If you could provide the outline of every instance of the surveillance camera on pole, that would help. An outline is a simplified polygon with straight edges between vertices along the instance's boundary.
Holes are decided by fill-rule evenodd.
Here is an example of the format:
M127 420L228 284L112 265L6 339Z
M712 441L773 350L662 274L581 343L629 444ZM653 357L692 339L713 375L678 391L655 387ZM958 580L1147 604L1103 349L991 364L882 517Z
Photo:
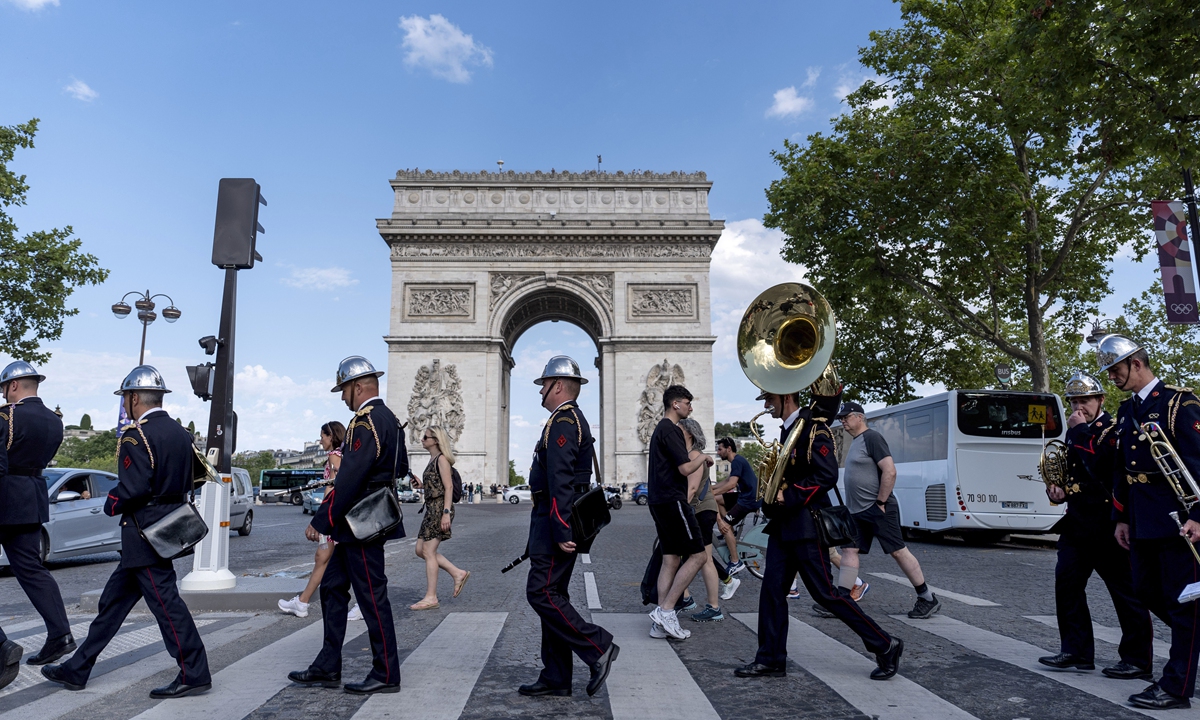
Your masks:
M251 178L224 178L219 181L212 258L212 264L226 271L218 335L201 338L199 342L207 355L215 355L215 362L187 368L196 396L212 400L207 439L208 456L220 474L223 483L207 483L202 495L201 514L212 531L196 549L193 570L181 581L181 588L190 591L234 588L237 579L228 571L229 485L232 481L231 465L236 446L236 417L233 406L234 384L236 298L238 270L253 268L255 262L263 259L256 249L257 234L266 232L258 222L259 207L267 204L256 181Z

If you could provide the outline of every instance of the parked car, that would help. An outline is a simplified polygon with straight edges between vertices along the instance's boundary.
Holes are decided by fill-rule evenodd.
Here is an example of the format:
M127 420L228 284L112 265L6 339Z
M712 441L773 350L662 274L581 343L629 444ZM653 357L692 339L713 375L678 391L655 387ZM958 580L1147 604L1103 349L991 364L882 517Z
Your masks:
M72 557L107 552L119 552L121 548L119 517L108 517L103 511L107 495L117 485L118 477L110 473L85 469L51 468L43 471L50 503L49 520L42 528L41 555L43 560L59 560ZM10 565L7 558L0 549L0 566Z
M423 501L422 493L418 490L412 489L405 489L399 491L398 497L401 503L419 503Z
M323 500L325 488L316 488L316 489L304 492L303 495L303 503L302 512L305 514L315 514Z
M512 504L517 504L523 500L528 502L531 501L531 492L528 484L513 486L504 488L503 493L503 499Z
M232 481L230 485L230 529L236 529L239 535L246 536L250 534L253 526L253 520L254 490L247 470L237 467L232 467ZM203 488L208 486L204 485L197 489L198 499L202 494Z
M648 502L648 492L647 483L638 483L634 488L630 496L637 505L646 505Z

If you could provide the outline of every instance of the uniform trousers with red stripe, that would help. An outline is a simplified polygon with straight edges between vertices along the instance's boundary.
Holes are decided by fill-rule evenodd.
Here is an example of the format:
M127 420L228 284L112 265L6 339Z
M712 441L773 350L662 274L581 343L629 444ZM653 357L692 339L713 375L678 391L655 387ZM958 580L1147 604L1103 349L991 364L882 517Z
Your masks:
M798 574L812 598L822 607L835 615L862 639L868 651L876 654L884 652L890 647L891 637L850 598L849 591L838 587L830 573L828 551L815 540L782 541L775 535L770 535L768 541L765 570L760 593L758 634L759 644L756 662L770 667L782 667L786 664L789 621L787 596L793 579Z
M1191 698L1194 694L1200 645L1200 600L1180 604L1177 599L1185 586L1200 580L1200 569L1182 537L1157 539L1136 539L1131 541L1131 553L1133 584L1136 593L1146 607L1170 627L1171 637L1169 657L1158 685L1166 692L1177 697Z
M60 665L64 679L75 684L85 685L99 656L120 629L127 616L139 600L144 600L157 621L167 652L179 663L180 671L176 679L183 684L195 686L211 683L211 677L205 648L189 610L178 594L176 573L171 561L161 560L155 565L132 568L118 567L112 574L99 599L98 614L91 624L86 638L72 657Z
M352 587L366 623L373 657L372 669L367 678L389 684L399 684L400 674L393 617L387 593L387 579L385 575L383 541L365 545L339 542L335 546L321 582L319 591L324 629L324 645L311 667L332 674L340 674L342 667L342 647L345 640L350 592Z
M602 627L585 621L571 605L568 586L576 560L576 553L555 552L551 554L529 555L530 567L527 583L527 600L541 620L541 657L543 664L540 680L552 688L567 688L571 686L573 665L572 651L587 665L592 666L612 644L613 636Z

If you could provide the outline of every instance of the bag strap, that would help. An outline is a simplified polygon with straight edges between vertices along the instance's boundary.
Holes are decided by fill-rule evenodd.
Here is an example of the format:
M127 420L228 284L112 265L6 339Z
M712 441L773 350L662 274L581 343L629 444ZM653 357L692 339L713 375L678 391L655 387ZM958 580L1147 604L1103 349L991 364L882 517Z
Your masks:
M602 478L595 451L593 442L593 458L592 456L593 465L596 476L596 481L598 485L603 486Z
M400 438L406 424L402 424L397 417L396 420L398 431L396 442L396 446L394 456L394 460L391 485L394 492L396 488L396 473L398 466L398 457L401 444Z
M842 497L838 488L836 482L833 489L839 501L839 505L845 506L845 503Z

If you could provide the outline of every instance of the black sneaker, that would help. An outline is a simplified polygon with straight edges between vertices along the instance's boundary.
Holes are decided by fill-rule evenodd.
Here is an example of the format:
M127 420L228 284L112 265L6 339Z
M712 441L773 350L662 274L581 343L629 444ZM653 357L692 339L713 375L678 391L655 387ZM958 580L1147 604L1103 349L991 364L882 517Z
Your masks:
M940 608L940 603L934 594L932 601L926 600L924 598L918 597L913 609L908 614L908 618L919 619L928 619L938 612Z

